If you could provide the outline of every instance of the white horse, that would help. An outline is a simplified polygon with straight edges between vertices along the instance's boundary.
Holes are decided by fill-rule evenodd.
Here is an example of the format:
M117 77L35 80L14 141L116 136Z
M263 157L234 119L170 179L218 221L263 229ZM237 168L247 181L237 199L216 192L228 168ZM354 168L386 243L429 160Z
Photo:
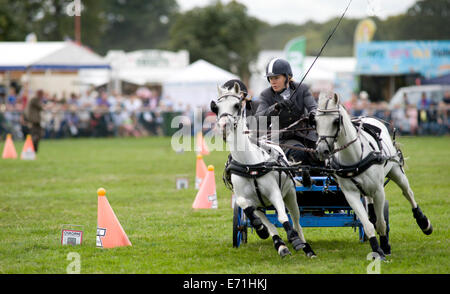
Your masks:
M286 245L280 237L276 228L267 218L265 214L258 209L270 204L274 206L278 214L278 219L285 229L289 241L296 251L303 249L307 257L314 257L315 254L305 239L299 221L300 216L294 183L285 172L273 171L264 172L259 170L264 175L259 176L239 175L231 171L231 181L236 198L236 204L241 207L260 238L265 239L271 236L276 250L281 257L291 254ZM241 96L240 86L236 83L230 91L224 88L218 88L219 94L218 101L211 101L211 109L218 117L217 126L223 137L229 147L231 156L235 165L246 168L251 167L255 173L259 171L255 168L267 164L276 163L275 158L267 151L252 143L248 135L248 130L244 113L245 109L245 101ZM284 156L279 146L271 146L278 151L269 152ZM287 206L295 227L290 224L286 210Z
M373 118L361 118L359 126L354 126L346 110L342 107L336 94L321 94L318 103L317 114L315 118L317 131L319 138L316 149L320 160L330 159L333 168L342 170L335 174L338 183L344 194L347 201L363 224L364 230L368 236L373 251L379 254L381 259L385 260L385 254L389 255L391 250L386 232L386 224L383 212L385 200L384 181L386 177L393 180L401 189L403 194L411 204L413 215L422 231L428 235L432 233L432 227L430 222L422 212L416 202L403 168L403 157L400 150L394 145L384 124ZM380 246L375 235L375 229L369 218L361 200L361 195L366 196L373 201L376 218L376 229L380 236ZM362 123L377 127L380 131L379 136L381 144L379 145L376 139L362 128Z

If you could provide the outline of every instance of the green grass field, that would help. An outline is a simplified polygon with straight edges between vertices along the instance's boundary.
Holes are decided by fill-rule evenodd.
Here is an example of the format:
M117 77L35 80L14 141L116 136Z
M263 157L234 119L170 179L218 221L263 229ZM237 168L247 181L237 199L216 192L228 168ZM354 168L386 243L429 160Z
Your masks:
M349 228L304 228L304 234L318 255L316 259L307 259L302 251L283 259L278 256L270 240L261 240L254 234L249 234L248 242L237 249L232 247L232 222L231 193L222 183L222 174L227 152L214 152L204 158L207 165L214 164L219 209L194 211L191 207L196 194L194 184L196 156L194 152L176 153L171 149L170 138L155 138L129 138L54 140L42 141L37 160L29 161L0 159L0 273L47 273L64 274L71 261L66 258L71 251L80 254L81 273L205 273L242 274L365 273L370 261L366 260L370 245L358 242L358 233ZM389 262L381 264L381 273L450 273L450 267L450 200L450 137L400 138L407 161L407 174L418 202L433 224L435 230L431 236L425 236L415 223L408 203L394 183L387 185L387 198L390 203L390 238L393 253ZM97 205L96 189L103 186L107 191L107 197L133 246L110 249L96 249ZM82 246L64 246L60 244L62 224L75 224L84 226L84 241ZM179 175L186 175L190 180L190 189L176 190L175 177ZM16 150L20 153L24 142L16 142ZM281 236L285 239L285 232L280 230Z

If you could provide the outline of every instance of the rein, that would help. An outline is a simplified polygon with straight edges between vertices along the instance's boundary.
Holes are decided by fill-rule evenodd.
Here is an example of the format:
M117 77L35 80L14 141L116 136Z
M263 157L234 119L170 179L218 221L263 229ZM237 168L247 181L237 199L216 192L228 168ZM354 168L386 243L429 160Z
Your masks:
M343 178L350 178L358 188L362 191L358 184L352 178L364 172L374 164L380 164L384 163L386 165L388 161L392 161L396 162L402 167L402 163L395 159L395 155L391 156L383 155L383 150L378 134L366 127L360 118L356 123L352 122L353 127L357 128L357 134L355 138L347 143L338 148L333 150L329 155L331 159L328 164L331 168L327 170ZM361 157L358 163L349 166L345 166L338 163L336 159L332 155L347 148L354 143L360 138L361 132L363 129L376 140L379 146L379 151L375 151L375 148L369 143L373 150L368 155L363 158L364 151L364 145L361 139ZM339 105L336 108L332 109L318 109L317 111L323 113L319 115L325 115L329 113L338 113L339 117L338 119L339 123L336 134L333 136L319 136L319 142L328 138L334 138L333 145L340 131L341 125L343 126L343 120ZM401 152L397 151L396 155L402 158ZM359 126L355 126L357 122ZM328 100L325 108L328 104ZM326 142L328 146L328 141L326 141Z
M235 118L232 114L226 112L221 114L218 118L219 119L223 117L228 116L234 118L233 130L235 130L239 121L244 119L247 117L246 112L246 107L247 99L238 96L233 94L224 94L217 99L218 102L226 97L233 97L239 99L240 107L238 111L239 117ZM267 143L280 146L281 147L289 148L302 151L311 153L315 153L317 151L312 148L307 148L286 144L275 143L269 140L270 135L265 135L255 144L259 146L261 142L260 141L265 141ZM303 117L288 126L282 129L278 130L271 130L271 132L278 132L278 133L299 131L308 130L315 130L315 128L305 128L289 129L292 127L309 118ZM242 133L246 135L253 133L257 133L259 130L247 130Z

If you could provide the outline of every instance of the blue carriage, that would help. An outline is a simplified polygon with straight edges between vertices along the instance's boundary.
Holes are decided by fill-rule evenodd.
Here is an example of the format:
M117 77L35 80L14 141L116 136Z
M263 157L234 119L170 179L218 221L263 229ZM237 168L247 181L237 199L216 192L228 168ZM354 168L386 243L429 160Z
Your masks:
M362 224L346 200L344 195L336 182L331 177L325 176L312 176L313 184L308 188L300 185L301 177L295 177L297 196L297 200L300 212L300 225L303 227L350 227L359 232L359 239L362 243L366 238ZM250 222L246 217L243 211L239 206L235 204L233 210L233 247L238 247L243 243L247 243L248 228L252 228ZM273 206L263 210L269 221L277 227L282 227L278 220L278 216ZM388 201L385 202L384 212L386 223L389 229L389 208ZM360 198L371 216L371 211L370 211L364 197ZM289 215L291 223L292 221Z

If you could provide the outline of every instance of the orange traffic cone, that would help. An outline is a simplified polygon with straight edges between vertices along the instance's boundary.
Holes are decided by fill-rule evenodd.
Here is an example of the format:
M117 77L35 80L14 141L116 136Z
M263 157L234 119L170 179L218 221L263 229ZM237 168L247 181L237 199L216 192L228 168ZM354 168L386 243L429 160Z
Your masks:
M196 171L195 188L196 189L198 190L200 188L201 184L207 173L207 168L205 163L203 160L203 156L200 154L197 155L196 167Z
M32 160L36 159L36 154L34 148L34 147L31 136L32 135L28 134L25 141L21 154L21 159L26 160Z
M106 192L104 188L100 188L97 190L98 198L98 211L97 234L97 247L104 248L112 248L122 246L130 246L132 245L122 227L119 222L106 197Z
M208 148L204 139L201 131L197 133L197 152L198 152L203 155L209 155L210 153Z
M214 167L209 164L207 173L201 186L197 194L194 202L191 208L198 209L218 208L218 204L216 190L214 171Z
M7 134L7 135L3 151L2 158L6 159L7 158L16 159L17 157L17 153L12 139L12 135L11 134Z

